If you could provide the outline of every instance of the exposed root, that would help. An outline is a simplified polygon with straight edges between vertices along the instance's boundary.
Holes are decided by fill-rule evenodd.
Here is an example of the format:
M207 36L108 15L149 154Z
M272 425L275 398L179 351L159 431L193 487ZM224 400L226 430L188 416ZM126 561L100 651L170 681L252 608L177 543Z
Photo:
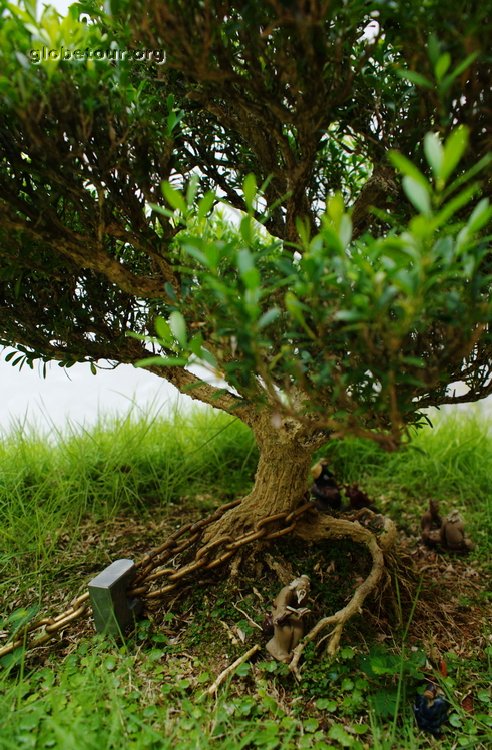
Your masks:
M261 649L260 645L256 644L220 673L212 685L207 690L207 695L214 695L221 684L226 680L228 676L232 674L237 667L248 660Z
M296 577L291 565L287 562L281 563L270 554L266 553L264 556L264 561L270 570L272 570L277 576L280 582L285 586Z
M306 645L311 642L328 626L334 626L329 635L327 650L332 657L338 650L343 629L348 620L355 615L361 613L363 603L367 596L377 588L385 571L384 551L388 551L396 539L396 527L390 519L374 514L370 512L368 525L380 525L380 533L375 533L366 526L362 526L360 522L320 515L316 523L300 521L295 531L296 535L307 541L318 541L331 538L348 538L367 547L372 557L372 567L370 573L360 586L358 586L348 604L333 615L322 618L307 634L299 645L295 648L293 657L290 663L290 669L299 678L298 665Z

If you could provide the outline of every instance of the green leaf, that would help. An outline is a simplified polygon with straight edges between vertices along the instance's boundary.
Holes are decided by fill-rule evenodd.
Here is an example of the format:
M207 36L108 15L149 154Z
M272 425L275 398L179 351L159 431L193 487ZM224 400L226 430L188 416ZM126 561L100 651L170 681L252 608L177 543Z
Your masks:
M207 363L212 367L216 369L218 368L218 363L216 357L202 345L200 354L200 358Z
M467 147L469 139L469 129L465 126L459 126L449 136L444 145L444 149L441 176L445 182L454 171L462 157Z
M397 703L397 697L396 690L383 689L374 693L371 697L371 702L373 709L377 715L383 718L394 716Z
M303 327L307 326L304 316L303 311L303 306L294 293L288 290L285 295L285 304L288 311L293 318L299 322L300 322Z
M334 319L346 322L358 322L365 319L366 316L359 310L340 310L335 313Z
M303 247L306 248L309 246L310 238L310 228L309 221L298 216L296 216L295 223L297 232L301 240Z
M403 356L401 359L402 362L409 365L416 367L423 368L426 366L425 360L421 358L414 356L409 356Z
M250 173L245 177L243 184L243 193L245 204L249 212L255 212L254 202L257 194L257 183L256 178L254 174Z
M186 214L187 212L187 205L182 193L172 187L169 182L165 181L161 183L161 189L164 197L169 205L175 210L179 210L181 213Z
M176 294L172 286L168 281L164 285L164 289L167 295L173 302L177 302L177 299Z
M157 335L162 342L166 345L168 345L173 342L172 332L169 324L166 320L161 317L155 319L154 325Z
M209 190L200 200L198 204L197 216L200 221L205 218L211 209L216 199L215 193Z
M488 153L469 169L459 176L451 183L449 185L443 195L446 197L456 190L462 185L468 182L492 163L492 153Z
M449 716L448 720L452 727L459 728L463 725L461 719L457 713L453 713Z
M39 612L39 608L36 604L27 608L23 607L15 610L8 616L7 621L11 626L13 630L13 633L17 633L25 626L31 622Z
M468 230L472 233L478 232L481 229L492 219L492 208L488 199L484 197L477 205L474 209L467 223Z
M294 293L295 292L288 291L285 295L285 305L292 317L302 321L305 319L302 313L302 306Z
M338 742L344 747L350 747L353 743L353 739L350 735L341 724L334 724L330 729L328 733L329 738Z
M450 87L454 80L458 77L476 60L479 55L479 51L475 51L469 54L449 75L448 75L443 79L440 85L441 90L446 91Z
M430 89L434 87L434 84L421 74L415 71L406 70L399 68L396 72L399 77L407 80L419 86L425 87Z
M187 343L187 339L186 324L183 316L179 311L174 311L170 314L168 323L173 335L181 346L185 347Z
M153 203L148 203L149 207L156 213L163 215L169 218L173 218L174 216L174 212L157 204Z
M434 67L435 67L439 58L440 54L441 45L437 37L433 34L431 34L428 40L428 51L430 60Z
M198 188L199 180L198 175L193 174L188 183L186 191L186 203L188 207L192 206L195 200L196 194Z
M260 274L254 263L254 259L252 254L248 248L239 249L237 256L238 269L242 280L245 286L249 290L259 290L261 282Z
M424 187L428 189L428 181L422 172L406 157L398 151L390 151L388 155L389 160L397 169L401 174L412 178Z
M433 133L427 133L424 138L424 151L428 162L432 169L434 176L438 181L441 177L441 173L443 161L444 153L442 144L437 134Z
M332 713L337 710L338 706L337 702L334 700L326 698L321 698L316 701L316 707L320 710L324 710Z
M236 668L235 673L237 675L241 677L243 677L248 676L251 672L251 665L248 663L242 663Z
M431 202L429 190L416 180L413 177L405 176L402 182L403 188L407 196L413 205L420 213L429 214L432 212Z
M449 52L446 52L439 57L435 66L434 71L437 81L441 81L444 76L449 68L451 61L451 56Z
M246 215L241 219L239 227L240 229L240 234L242 238L247 245L252 244L254 236L253 231L252 219L250 215Z
M166 122L166 135L171 136L173 131L179 123L183 118L185 113L182 110L178 112L172 111L167 115Z
M193 257L200 262L203 266L208 267L210 266L209 259L206 254L189 243L186 243L182 246L186 253Z
M319 721L317 719L313 718L309 718L303 721L303 727L306 732L311 733L315 732L317 729L319 725Z
M248 248L243 248L238 251L237 256L237 264L238 270L241 276L255 268L254 260L253 256L251 252Z
M334 226L338 229L341 219L344 214L345 208L343 197L341 193L337 191L337 193L328 199L327 204L327 213L333 221Z
M343 247L346 248L349 244L352 238L352 229L353 227L351 218L348 214L344 214L341 218L338 230L339 239Z
M469 203L476 194L480 188L479 184L475 183L468 186L462 191L448 201L434 219L433 224L434 228L445 225L458 211Z
M273 307L268 310L262 314L258 321L258 329L260 330L275 321L279 317L281 310L277 307Z

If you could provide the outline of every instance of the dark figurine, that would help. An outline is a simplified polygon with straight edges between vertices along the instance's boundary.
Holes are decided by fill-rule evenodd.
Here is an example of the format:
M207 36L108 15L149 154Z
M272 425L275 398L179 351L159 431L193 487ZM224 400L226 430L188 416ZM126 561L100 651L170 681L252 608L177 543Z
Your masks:
M429 500L429 509L422 516L420 525L422 542L429 547L435 547L439 545L441 539L440 534L442 519L439 513L439 506L438 502L434 500Z
M435 685L429 683L426 687L424 693L417 696L414 705L414 713L418 727L424 731L431 733L435 737L440 737L441 725L446 721L449 709L449 704L445 697L443 692Z
M306 602L310 588L310 581L308 577L303 575L281 589L278 595L273 602L272 615L274 634L266 647L270 654L276 659L285 663L289 663L293 656L293 652L304 634L304 626L303 619L310 609L300 606Z
M265 635L270 636L274 634L273 616L271 613L267 613L264 618L261 627Z
M463 520L457 510L453 510L447 517L442 524L440 534L440 541L443 548L450 551L462 553L468 553L474 546L470 539L465 534L465 529Z
M329 512L336 510L340 510L342 501L340 490L332 472L328 468L326 459L322 459L316 465L312 467L311 472L314 478L310 491L314 499L314 503L320 511Z
M345 493L349 501L350 509L354 510L358 510L365 508L375 509L374 501L369 498L367 494L361 490L357 484L353 484L344 486Z

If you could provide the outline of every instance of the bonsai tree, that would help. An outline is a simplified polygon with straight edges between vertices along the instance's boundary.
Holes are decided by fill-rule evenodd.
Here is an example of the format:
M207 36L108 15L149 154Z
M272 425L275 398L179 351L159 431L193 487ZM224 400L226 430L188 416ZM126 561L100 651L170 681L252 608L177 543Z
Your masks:
M37 19L32 1L22 9L3 3L0 52L1 129L0 196L0 342L16 348L13 365L56 359L65 367L82 360L141 363L188 395L243 420L253 431L261 454L252 492L207 530L205 543L255 530L264 518L293 511L303 502L314 452L330 440L358 434L394 451L425 418L426 407L481 399L491 393L490 218L491 63L488 48L491 20L484 4L466 12L458 2L275 2L111 1L108 15L97 1L75 3L65 19L48 7ZM342 626L382 576L385 550L394 542L394 528L388 520L377 532L352 521L312 511L294 530L307 541L343 535L365 544L372 554L373 570L345 609L321 622L336 624L330 650L336 649ZM450 386L463 380L469 390L458 397Z

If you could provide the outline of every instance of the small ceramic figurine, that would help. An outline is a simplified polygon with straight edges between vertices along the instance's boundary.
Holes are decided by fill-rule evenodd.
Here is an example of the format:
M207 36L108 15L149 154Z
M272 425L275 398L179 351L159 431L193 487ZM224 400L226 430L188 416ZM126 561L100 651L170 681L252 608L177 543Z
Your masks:
M450 551L465 553L469 552L474 546L470 539L465 534L465 529L463 520L456 509L450 513L442 524L441 528L440 537L441 545L446 549Z
M283 587L273 602L272 615L274 634L266 647L270 654L276 659L285 663L289 663L293 655L293 651L300 641L304 634L304 624L303 619L310 610L301 605L306 602L310 589L310 581L307 576L303 575Z
M434 500L429 500L429 510L424 513L421 519L421 537L424 544L429 547L436 547L440 542L441 537L440 532L442 523L442 519L439 513L439 506L438 502Z
M364 491L359 488L358 484L344 485L345 493L349 501L351 511L352 510L359 510L363 508L369 508L375 511L375 506L374 502Z
M439 737L441 732L441 725L446 721L449 709L449 704L444 695L443 691L433 684L429 683L424 692L416 697L414 708L414 714L419 728L434 735L435 737Z
M342 501L340 490L336 481L333 473L329 470L326 459L322 459L310 469L314 480L310 490L314 499L314 503L319 510L330 513L334 510L340 510Z

